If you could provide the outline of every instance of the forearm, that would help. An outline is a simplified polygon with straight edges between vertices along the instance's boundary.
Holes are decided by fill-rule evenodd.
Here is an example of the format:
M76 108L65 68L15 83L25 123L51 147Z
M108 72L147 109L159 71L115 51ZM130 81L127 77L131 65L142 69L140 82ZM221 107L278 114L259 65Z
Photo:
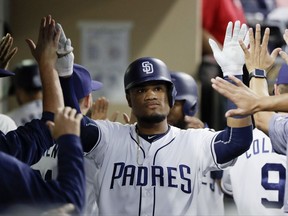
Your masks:
M1 186L0 191L0 209L16 206L20 204L27 205L31 208L33 207L37 208L41 207L42 210L47 210L44 208L50 208L54 206L70 203L75 205L78 213L81 213L84 205L85 197L85 179L83 161L83 152L80 143L79 137L68 135L58 138L59 144L58 166L59 170L57 180L46 181L36 172L27 165L4 153L0 152L0 160L1 164L0 169L1 173L8 173L5 177L0 179Z
M288 107L287 103L288 99L288 95L287 93L285 94L278 95L272 96L264 96L259 99L260 100L255 103L257 103L256 110L257 112L262 111L269 111L284 112L288 112Z
M253 124L252 123L251 116L249 115L247 116L240 116L228 117L227 120L227 126L233 128L239 128L248 126ZM227 99L227 106L226 108L227 110L232 109L236 109L237 107L231 100ZM226 78L224 79L233 84L233 81L228 78L229 77L224 77ZM242 75L237 75L236 77L242 81Z
M60 185L60 191L65 194L67 198L66 203L73 203L77 208L80 213L84 206L85 196L85 192L86 188L85 183L84 162L83 153L81 142L79 137L74 135L65 135L60 137L57 141L59 146L58 161L58 172L57 181L61 184L57 184L58 188Z
M41 76L41 80L43 88L43 111L55 113L58 109L59 108L64 107L64 103L62 91L59 80L57 72L54 68L54 65L44 64L46 65L39 65L39 68Z
M264 78L258 78L252 77L250 80L249 87L259 96L258 100L255 101L256 107L257 108L262 105L262 100L261 98L265 97L269 97L268 84L266 79ZM268 135L269 122L274 112L257 112L252 116L254 117L255 125L255 126L266 134Z
M221 164L226 163L234 159L242 154L249 149L253 137L252 132L252 127L250 124L250 126L238 128L232 128L228 127L223 131L218 134L214 142L214 149L216 154L217 162L217 163Z
M4 152L15 157L25 163L31 165L37 162L41 158L45 151L51 147L54 143L53 139L48 128L44 122L40 120L33 120L32 122L28 123L24 126L20 126L17 130L12 131L6 134L0 133L0 151Z

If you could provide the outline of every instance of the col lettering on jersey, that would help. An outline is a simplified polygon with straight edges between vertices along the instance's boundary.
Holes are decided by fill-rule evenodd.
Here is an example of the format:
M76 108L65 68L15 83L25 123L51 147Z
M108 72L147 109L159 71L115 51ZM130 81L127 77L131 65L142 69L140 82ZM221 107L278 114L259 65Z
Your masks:
M96 200L100 215L197 215L197 198L202 175L210 170L217 169L221 166L215 163L214 149L212 144L217 133L206 129L197 129L181 130L172 126L165 136L155 141L151 144L140 137L140 150L137 144L137 135L135 131L135 125L123 125L119 123L104 121L97 121L97 126L100 131L99 139L94 148L90 152L85 153L85 157L91 164L95 164L98 170L94 176L94 180L87 183L87 191L95 191L94 199ZM230 162L222 166L223 167L233 164ZM93 196L89 194L90 198Z

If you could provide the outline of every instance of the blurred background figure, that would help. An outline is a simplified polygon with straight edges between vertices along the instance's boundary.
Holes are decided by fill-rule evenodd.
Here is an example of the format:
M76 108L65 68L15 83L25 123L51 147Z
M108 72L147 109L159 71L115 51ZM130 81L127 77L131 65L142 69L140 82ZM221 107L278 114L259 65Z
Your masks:
M270 27L270 35L268 48L271 51L277 47L282 47L280 48L286 49L286 44L282 36L285 30L288 26L288 1L286 0L241 0L246 19L249 26L254 26L258 23L261 24L261 32L263 32L266 27Z
M198 99L198 87L196 82L194 78L190 75L186 73L182 72L176 72L172 71L174 72L170 72L172 81L175 86L177 93L175 98L175 102L169 113L168 118L168 123L172 125L183 129L192 128L204 128L204 123L199 119L195 116L198 111L199 102Z
M16 75L11 78L11 86L9 90L9 95L15 95L17 102L18 106L7 114L9 116L14 120L17 126L21 126L28 122L29 122L33 119L40 119L42 115L42 96L43 98L42 91L42 85L39 72L38 64L34 60L30 59L27 59L20 62L13 71Z

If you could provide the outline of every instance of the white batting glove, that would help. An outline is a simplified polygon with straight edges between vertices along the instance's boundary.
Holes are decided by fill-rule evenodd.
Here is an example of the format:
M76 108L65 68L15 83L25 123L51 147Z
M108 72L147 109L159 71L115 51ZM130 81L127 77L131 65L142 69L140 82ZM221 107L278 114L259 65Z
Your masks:
M234 28L232 33L233 22L229 22L226 29L226 32L222 52L215 41L209 38L209 43L212 49L215 59L221 68L223 73L223 77L230 75L243 75L243 66L245 62L245 58L244 53L239 43L239 40L243 40L245 45L248 45L249 41L249 37L247 33L247 28L246 24L242 24L240 29L240 21L236 21L234 24Z
M62 77L71 76L73 72L74 56L73 52L73 48L71 45L71 41L69 38L67 39L61 25L58 22L57 24L57 28L59 28L61 32L60 38L59 41L57 53L58 55L58 59L57 59L55 67L57 71L59 76Z
M60 30L61 32L60 36L59 41L58 47L57 54L60 56L68 54L73 51L73 47L71 46L71 42L72 41L68 42L66 36L62 27L58 22L56 25L56 28ZM70 40L69 38L68 40Z

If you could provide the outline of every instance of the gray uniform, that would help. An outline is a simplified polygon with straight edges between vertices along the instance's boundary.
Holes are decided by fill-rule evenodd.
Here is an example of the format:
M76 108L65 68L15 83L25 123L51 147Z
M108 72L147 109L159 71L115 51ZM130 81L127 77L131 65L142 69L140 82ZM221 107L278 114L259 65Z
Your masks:
M269 123L269 136L271 140L272 145L276 152L287 156L288 133L288 115L278 114L274 114L276 115L273 115ZM288 182L286 181L285 189L284 206L284 211L288 213ZM287 169L286 171L286 177L288 174Z

